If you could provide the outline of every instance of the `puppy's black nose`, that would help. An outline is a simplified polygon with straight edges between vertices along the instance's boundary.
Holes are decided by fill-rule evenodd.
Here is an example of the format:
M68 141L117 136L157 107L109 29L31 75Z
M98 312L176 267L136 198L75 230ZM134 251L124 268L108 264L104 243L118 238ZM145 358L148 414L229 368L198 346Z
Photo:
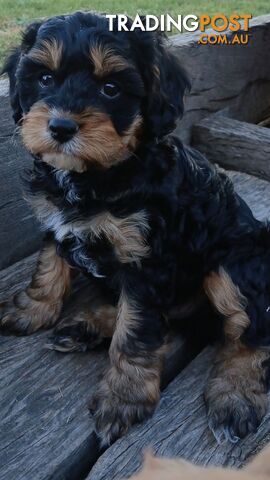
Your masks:
M77 123L71 119L61 118L54 118L50 120L49 121L48 126L52 137L59 142L62 143L66 142L72 138L75 134L78 131L79 127Z

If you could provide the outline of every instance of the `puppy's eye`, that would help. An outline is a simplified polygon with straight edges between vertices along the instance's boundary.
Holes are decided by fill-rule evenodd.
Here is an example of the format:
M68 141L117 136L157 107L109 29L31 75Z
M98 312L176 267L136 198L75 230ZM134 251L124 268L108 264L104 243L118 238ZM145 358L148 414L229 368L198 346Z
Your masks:
M107 83L102 86L101 91L102 95L103 95L109 98L114 98L118 96L120 92L120 89L116 84L112 83Z
M50 74L42 74L40 77L39 82L41 86L41 87L45 87L52 86L54 84L54 80L52 75Z

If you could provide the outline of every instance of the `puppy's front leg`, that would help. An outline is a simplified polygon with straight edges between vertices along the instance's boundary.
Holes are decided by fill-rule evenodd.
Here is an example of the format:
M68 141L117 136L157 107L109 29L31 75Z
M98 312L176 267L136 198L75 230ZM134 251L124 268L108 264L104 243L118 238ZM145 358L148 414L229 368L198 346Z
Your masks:
M48 328L52 326L58 318L62 307L64 297L69 290L70 284L70 267L62 258L57 255L55 243L46 243L40 253L38 260L36 269L29 286L23 291L15 295L12 300L1 305L0 310L0 330L20 335L25 335L30 334L41 328Z
M92 402L91 410L94 415L97 434L100 438L102 446L108 446L116 439L124 434L132 424L143 420L152 414L159 399L160 391L160 378L165 348L166 327L164 318L155 309L145 305L136 297L136 293L123 289L120 296L116 326L110 349L111 366L100 386L98 393Z

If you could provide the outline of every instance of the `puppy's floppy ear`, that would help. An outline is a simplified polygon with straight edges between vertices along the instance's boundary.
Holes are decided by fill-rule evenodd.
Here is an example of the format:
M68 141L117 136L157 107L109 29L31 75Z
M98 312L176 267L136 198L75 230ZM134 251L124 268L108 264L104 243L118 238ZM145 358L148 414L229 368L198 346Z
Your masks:
M37 33L42 23L40 22L31 24L26 30L22 37L21 45L13 50L9 57L7 59L2 70L1 74L7 73L9 78L10 85L9 89L10 93L10 98L11 106L13 110L13 116L15 123L18 123L22 116L22 111L20 103L17 85L17 79L16 74L19 63L22 55L28 52L34 44L36 39Z
M148 86L147 99L144 114L147 128L149 133L159 138L171 132L176 126L177 120L182 116L184 108L184 93L190 89L190 84L186 74L180 63L179 59L172 47L168 46L166 37L160 33L155 33L152 37L152 49L148 51L148 60L146 56L145 70L148 76L147 82ZM147 51L144 48L143 52ZM147 35L145 31L144 35Z
M22 111L19 99L16 83L16 72L19 61L21 54L20 48L16 48L10 55L7 59L1 74L7 73L9 78L9 88L10 102L13 112L13 118L16 124L21 119L22 115Z

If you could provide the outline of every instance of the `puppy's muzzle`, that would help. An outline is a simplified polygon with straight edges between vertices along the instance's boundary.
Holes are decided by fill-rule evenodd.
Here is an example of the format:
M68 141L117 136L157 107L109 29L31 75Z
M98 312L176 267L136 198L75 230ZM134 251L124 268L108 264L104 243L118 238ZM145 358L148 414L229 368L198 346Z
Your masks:
M78 132L79 128L79 126L75 121L71 119L61 118L54 118L49 120L48 125L49 130L51 134L52 138L60 143L64 143L72 139L74 135Z

